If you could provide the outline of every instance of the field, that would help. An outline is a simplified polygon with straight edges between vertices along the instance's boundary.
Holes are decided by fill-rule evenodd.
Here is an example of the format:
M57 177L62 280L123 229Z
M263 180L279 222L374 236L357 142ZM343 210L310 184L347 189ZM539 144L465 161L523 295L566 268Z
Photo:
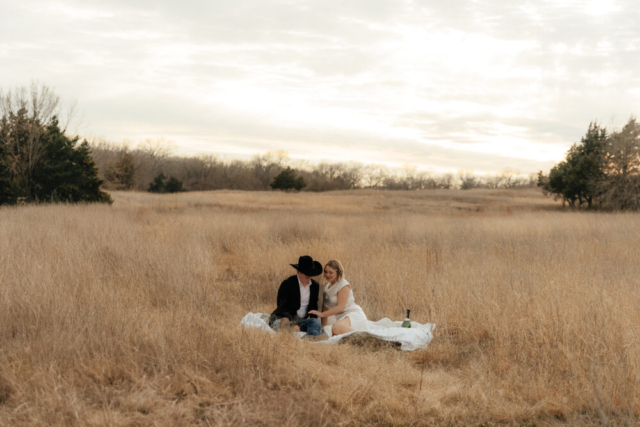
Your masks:
M289 426L384 425L636 425L640 415L640 215L562 211L558 203L542 197L537 190L499 191L448 191L412 192L358 191L315 194L254 193L229 191L159 196L141 193L113 193L114 205L49 205L0 208L0 425L280 425ZM403 319L405 308L412 308L412 320L437 324L432 343L425 351L407 352L367 343L330 346L301 342L288 335L272 335L240 327L238 322L246 312L272 312L279 283L295 271L288 265L306 253L323 262L336 257L343 262L356 299L371 319Z

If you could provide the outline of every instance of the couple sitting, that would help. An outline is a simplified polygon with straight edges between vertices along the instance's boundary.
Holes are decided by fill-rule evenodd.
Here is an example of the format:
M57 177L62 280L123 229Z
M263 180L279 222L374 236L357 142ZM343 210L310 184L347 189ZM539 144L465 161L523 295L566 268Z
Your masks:
M311 278L320 275L323 271L321 264L308 256L301 256L297 264L290 264L297 270L297 274L283 281L278 291L277 298L277 307L270 317L269 324L275 330L289 330L306 332L308 336L319 336L324 330L329 336L342 334L356 330L367 330L367 319L361 307L355 304L353 293L351 286L344 277L344 269L339 260L331 260L324 266L324 277L326 281L324 291L320 294L320 284ZM329 329L327 325L329 316L335 316L336 321ZM317 310L322 306L322 311Z

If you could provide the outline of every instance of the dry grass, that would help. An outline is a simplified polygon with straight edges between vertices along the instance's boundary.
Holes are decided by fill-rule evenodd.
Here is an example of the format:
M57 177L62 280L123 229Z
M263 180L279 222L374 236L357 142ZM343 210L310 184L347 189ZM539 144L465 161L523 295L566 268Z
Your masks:
M161 196L116 192L114 206L31 206L0 209L0 425L477 425L636 424L640 414L640 288L640 215L558 212L557 205L533 191L442 191L410 193L363 191L327 194L298 194L219 192ZM415 321L437 323L435 338L428 350L410 353L364 345L325 346L240 328L237 323L247 311L272 311L278 283L293 272L289 264L306 252L323 261L334 257L343 260L357 300L370 318L401 318L408 306Z

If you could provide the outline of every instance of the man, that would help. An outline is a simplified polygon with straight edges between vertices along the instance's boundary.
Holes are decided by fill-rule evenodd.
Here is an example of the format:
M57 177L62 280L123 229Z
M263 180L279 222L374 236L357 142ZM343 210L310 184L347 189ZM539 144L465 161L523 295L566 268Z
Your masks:
M308 256L300 256L298 264L290 264L297 270L297 274L288 278L281 283L277 296L277 307L271 315L269 323L275 331L291 329L295 331L299 330L305 332L310 336L317 336L321 334L321 323L317 316L307 314L311 310L318 310L319 283L310 278L322 274L322 265Z

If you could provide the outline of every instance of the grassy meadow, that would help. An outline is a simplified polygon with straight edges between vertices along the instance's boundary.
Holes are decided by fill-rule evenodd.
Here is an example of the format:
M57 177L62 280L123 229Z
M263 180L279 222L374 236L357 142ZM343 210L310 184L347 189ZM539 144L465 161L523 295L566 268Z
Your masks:
M0 425L204 425L327 426L350 425L636 425L640 415L640 215L561 211L559 203L542 197L538 190L389 192L364 190L321 194L229 191L161 195L115 192L113 205L44 205L0 208ZM323 262L335 257L343 262L357 301L370 319L404 319L405 308L412 308L412 320L438 324L427 350L408 352L365 344L324 345L301 342L288 335L272 335L238 326L244 313L273 311L279 282L295 272L289 265L306 253Z

